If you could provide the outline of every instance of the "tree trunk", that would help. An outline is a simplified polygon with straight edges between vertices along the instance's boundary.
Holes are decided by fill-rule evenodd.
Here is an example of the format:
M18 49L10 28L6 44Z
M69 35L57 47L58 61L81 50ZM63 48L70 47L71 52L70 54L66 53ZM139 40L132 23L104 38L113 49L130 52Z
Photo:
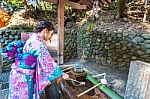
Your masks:
M124 12L126 0L117 0L117 18L123 18L124 16L123 12Z

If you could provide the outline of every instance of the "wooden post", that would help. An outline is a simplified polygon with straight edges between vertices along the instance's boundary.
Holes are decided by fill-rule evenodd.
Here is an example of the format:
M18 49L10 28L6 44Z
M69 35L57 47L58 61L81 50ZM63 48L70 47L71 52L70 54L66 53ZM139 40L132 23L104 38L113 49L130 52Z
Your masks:
M45 1L53 3L58 5L58 43L57 47L58 45L57 56L57 61L59 65L63 64L64 62L63 60L64 56L63 58L64 44L64 7L65 5L70 6L76 9L85 9L88 7L85 5L81 5L81 4L66 0L43 0Z
M144 5L145 11L143 19L143 23L144 22L146 21L146 17L148 13L147 5L148 1L146 0L145 1Z
M65 0L58 0L58 53L57 51L58 59L58 64L63 64L63 57L64 43L64 12Z
M3 58L0 54L0 75L2 73L3 65ZM2 47L0 42L0 44L0 50Z
M124 12L126 0L117 0L117 18L123 18L124 17L124 13L122 12Z

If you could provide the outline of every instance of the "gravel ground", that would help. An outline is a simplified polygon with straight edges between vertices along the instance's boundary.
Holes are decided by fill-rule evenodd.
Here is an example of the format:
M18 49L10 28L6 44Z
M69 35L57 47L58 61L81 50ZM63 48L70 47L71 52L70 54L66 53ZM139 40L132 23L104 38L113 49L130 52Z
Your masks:
M108 82L108 86L118 93L119 95L124 96L125 92L125 89L127 81L128 76L128 72L116 71L115 68L112 67L108 65L109 66L103 66L99 64L94 63L96 62L89 61L87 61L83 63L84 69L85 67L88 71L92 72L90 73L94 75L99 74L106 73L106 78ZM79 60L77 59L73 59L69 61L64 64L74 64L79 62Z

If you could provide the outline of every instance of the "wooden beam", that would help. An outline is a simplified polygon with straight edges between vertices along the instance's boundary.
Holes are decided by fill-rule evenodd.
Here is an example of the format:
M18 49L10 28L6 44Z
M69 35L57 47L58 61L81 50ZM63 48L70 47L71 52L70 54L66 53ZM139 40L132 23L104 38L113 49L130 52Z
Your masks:
M104 0L100 0L103 4L107 4L108 3Z
M86 9L87 8L86 5L82 5L78 3L73 2L66 0L65 1L65 3L66 5L76 9Z
M109 4L110 3L113 2L111 0L107 0Z
M77 9L86 9L88 7L86 5L82 5L78 3L72 2L73 1L64 0L66 6L67 6ZM49 2L54 4L58 4L57 0L45 0L43 1Z
M59 45L57 54L58 56L58 63L59 65L63 64L63 58L64 44L64 14L65 0L58 0L58 47Z
M57 0L44 0L44 1L55 4L59 4L57 2Z

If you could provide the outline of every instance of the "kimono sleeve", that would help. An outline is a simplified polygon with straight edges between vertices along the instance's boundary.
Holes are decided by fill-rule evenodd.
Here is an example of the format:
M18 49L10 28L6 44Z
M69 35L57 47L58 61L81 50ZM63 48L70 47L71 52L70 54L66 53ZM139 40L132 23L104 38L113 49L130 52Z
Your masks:
M38 55L37 60L39 66L38 67L39 72L37 73L43 76L47 76L49 81L53 80L61 76L63 72L62 71L51 56L49 52L48 51L47 47L43 44L43 46L41 43L39 49L37 49L36 54Z

